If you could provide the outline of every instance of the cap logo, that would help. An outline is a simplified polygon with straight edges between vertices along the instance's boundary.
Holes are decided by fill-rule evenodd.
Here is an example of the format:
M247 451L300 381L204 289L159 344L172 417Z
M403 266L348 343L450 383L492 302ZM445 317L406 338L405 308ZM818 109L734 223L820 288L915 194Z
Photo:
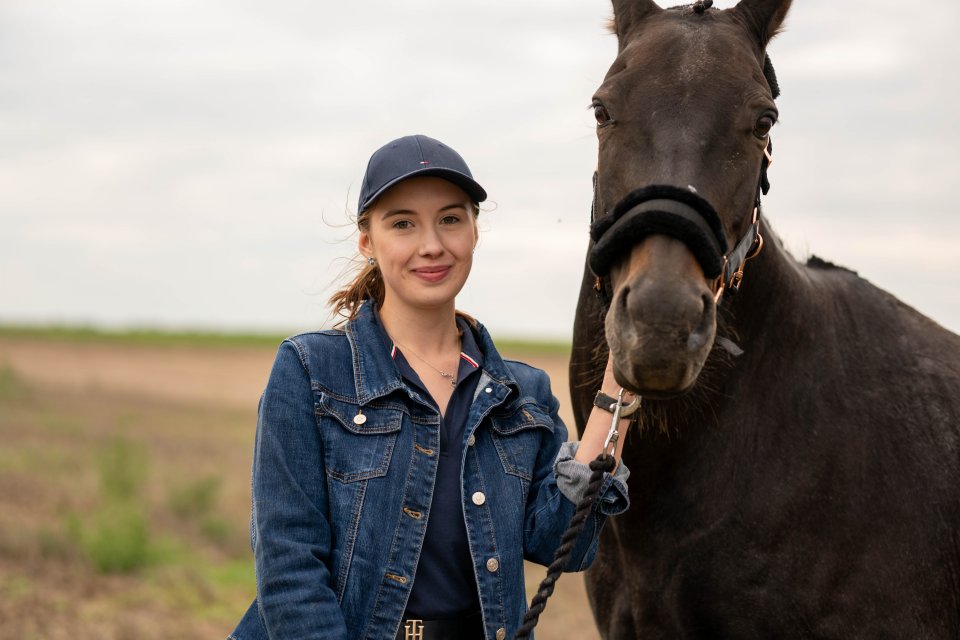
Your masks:
M430 163L429 161L425 160L419 162L420 165L429 165Z

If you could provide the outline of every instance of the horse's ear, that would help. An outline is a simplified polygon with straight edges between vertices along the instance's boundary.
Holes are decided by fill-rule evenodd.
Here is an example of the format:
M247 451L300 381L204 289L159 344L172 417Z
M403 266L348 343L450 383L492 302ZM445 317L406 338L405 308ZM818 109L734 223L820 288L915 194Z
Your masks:
M765 47L772 37L777 34L792 3L792 0L741 0L732 10L741 17L747 27L756 37L761 49Z
M614 16L610 29L617 35L621 50L626 45L627 35L638 23L651 14L663 10L652 0L612 0Z

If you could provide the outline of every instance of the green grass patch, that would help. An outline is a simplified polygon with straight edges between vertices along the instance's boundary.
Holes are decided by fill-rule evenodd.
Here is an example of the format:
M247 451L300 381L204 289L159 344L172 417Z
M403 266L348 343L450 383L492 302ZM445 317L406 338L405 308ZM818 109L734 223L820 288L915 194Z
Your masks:
M214 476L209 476L171 488L169 504L172 511L179 517L183 519L199 518L212 512L216 507L222 482L221 478Z
M5 474L29 474L34 476L38 473L42 473L46 478L57 478L74 474L82 467L72 455L64 451L60 443L52 443L46 448L0 448L0 470Z
M147 453L141 446L135 445L120 437L114 437L98 454L97 461L102 491L107 504L137 500L145 480L147 468Z
M154 561L150 542L149 525L143 509L132 503L123 502L104 505L98 509L89 525L82 524L77 520L72 520L72 528L77 532L83 551L100 573L128 573L142 568Z
M518 339L494 339L498 350L507 357L514 355L531 356L546 355L561 356L568 357L571 350L571 343L562 341L542 341Z
M96 457L100 480L101 499L98 508L91 514L81 519L76 513L68 516L66 529L69 536L77 541L84 555L100 573L127 573L135 571L157 561L157 551L151 540L147 510L141 495L146 475L147 457L145 450L121 438L114 438Z
M156 346L243 347L275 347L290 334L268 333L240 333L205 331L172 331L156 329L107 330L95 327L0 325L0 337L86 343L99 343L129 345Z
M217 589L228 589L239 588L254 594L256 587L254 564L251 558L237 560L226 563L205 566L201 570L209 582Z
M27 384L6 364L0 364L0 400L16 400L24 398L28 395L30 390Z
M0 594L4 599L15 600L28 596L33 590L33 584L29 578L25 576L16 575L7 578L2 582L0 582Z
M205 539L219 546L225 546L235 534L233 524L218 515L210 515L202 519L200 526L200 530Z

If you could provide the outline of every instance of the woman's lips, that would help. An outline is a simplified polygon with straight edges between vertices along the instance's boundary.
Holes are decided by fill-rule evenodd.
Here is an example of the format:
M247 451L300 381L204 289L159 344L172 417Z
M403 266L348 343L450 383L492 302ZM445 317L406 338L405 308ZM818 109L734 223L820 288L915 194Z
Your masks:
M413 270L413 273L418 277L428 282L438 282L444 278L450 271L450 266L434 266L432 267L424 267Z

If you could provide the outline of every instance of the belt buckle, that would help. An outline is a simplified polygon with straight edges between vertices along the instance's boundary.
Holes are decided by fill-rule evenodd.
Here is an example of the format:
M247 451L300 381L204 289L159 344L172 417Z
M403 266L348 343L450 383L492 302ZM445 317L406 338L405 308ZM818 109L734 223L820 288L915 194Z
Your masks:
M405 640L423 640L423 631L424 627L422 619L408 619L405 624Z

